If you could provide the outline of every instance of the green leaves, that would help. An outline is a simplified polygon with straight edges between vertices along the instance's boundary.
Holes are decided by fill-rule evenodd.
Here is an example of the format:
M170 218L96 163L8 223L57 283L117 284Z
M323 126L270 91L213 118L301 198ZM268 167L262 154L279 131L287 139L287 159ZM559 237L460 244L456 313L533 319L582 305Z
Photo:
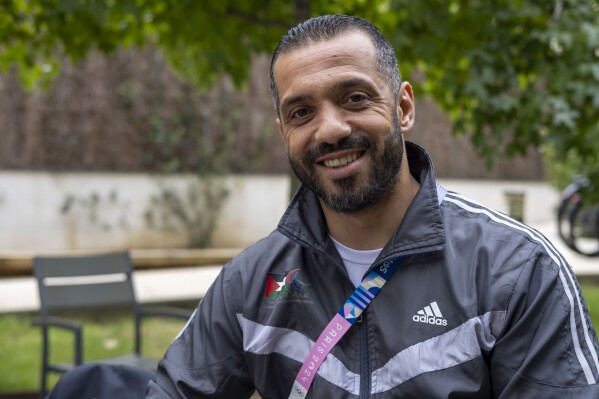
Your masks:
M455 134L468 134L489 165L496 156L522 154L532 146L552 148L549 167L572 165L572 174L592 175L598 173L599 155L595 143L599 143L599 3L595 0L498 0L491 2L484 0L311 0L308 4L278 0L222 0L210 2L186 0L0 0L0 68L5 72L14 64L18 65L21 78L29 88L47 86L58 73L57 57L64 54L74 60L82 59L93 49L109 52L122 45L156 44L174 68L197 87L207 88L222 74L228 74L239 87L247 79L252 53L272 52L281 35L308 11L314 16L331 13L356 15L368 19L380 27L393 44L405 79L420 76L414 81L416 93L431 96L453 118ZM576 156L586 160L574 166L570 160Z
M599 143L599 111L597 95L599 91L599 7L595 1L494 1L417 1L397 0L390 7L397 17L395 31L390 33L405 74L415 65L425 73L424 83L416 92L429 94L451 115L456 133L468 134L478 151L491 163L495 156L525 153L530 146L552 147L548 168L572 166L570 176L575 174L591 176L597 173L599 150L594 143ZM583 163L571 163L575 157L586 159Z

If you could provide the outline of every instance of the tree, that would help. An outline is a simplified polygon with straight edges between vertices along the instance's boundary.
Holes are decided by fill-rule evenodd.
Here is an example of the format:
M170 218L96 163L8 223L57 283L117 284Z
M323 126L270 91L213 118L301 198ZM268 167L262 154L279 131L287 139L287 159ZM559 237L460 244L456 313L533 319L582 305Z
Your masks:
M474 145L489 162L496 154L505 155L523 154L530 145L544 150L550 176L559 188L564 188L577 173L589 177L594 184L588 188L588 200L599 203L599 3L593 0L519 1L440 1L413 2L402 0L393 3L398 16L392 38L401 62L412 59L411 67L424 73L423 90L431 95L452 117L456 133L468 132Z
M311 15L331 13L351 14L369 19L382 29L394 46L405 78L417 80L416 91L433 97L452 117L455 134L468 134L477 149L490 163L497 156L522 154L533 145L545 151L550 174L561 188L576 174L585 175L596 183L588 189L591 201L599 202L599 5L596 0L391 0L349 0L343 1L311 0L186 1L178 0L0 0L0 66L4 71L18 63L21 79L29 86L47 84L58 71L57 55L66 55L75 60L83 58L93 49L109 52L122 45L154 44L162 50L176 70L199 87L207 87L223 74L229 74L239 86L246 80L252 54L270 51L289 27Z

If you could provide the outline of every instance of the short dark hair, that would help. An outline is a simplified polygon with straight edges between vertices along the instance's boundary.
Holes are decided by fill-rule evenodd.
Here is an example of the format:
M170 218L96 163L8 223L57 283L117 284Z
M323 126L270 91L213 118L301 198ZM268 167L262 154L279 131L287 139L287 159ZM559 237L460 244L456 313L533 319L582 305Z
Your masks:
M366 33L370 38L375 49L378 73L388 82L392 93L397 93L401 85L401 78L395 53L393 49L380 30L370 22L354 16L338 15L324 15L307 20L290 29L281 39L273 54L270 67L270 88L276 114L279 117L279 97L274 75L275 64L281 55L310 44L335 38L344 33L354 30Z

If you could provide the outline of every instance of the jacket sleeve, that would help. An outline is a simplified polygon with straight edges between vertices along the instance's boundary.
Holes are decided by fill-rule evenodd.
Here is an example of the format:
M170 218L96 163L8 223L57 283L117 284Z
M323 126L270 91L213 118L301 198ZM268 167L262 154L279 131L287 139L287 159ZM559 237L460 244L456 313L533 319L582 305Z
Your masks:
M241 330L237 319L235 302L239 300L242 294L241 285L237 274L231 272L231 265L226 265L186 325L170 346L159 364L156 379L149 382L146 398L157 399L249 398L254 390L249 375L244 355Z
M585 302L573 272L562 256L547 243L546 248L537 248L523 267L508 304L504 327L490 356L490 374L495 398L573 398L582 399L599 398L599 370L597 338L590 319Z

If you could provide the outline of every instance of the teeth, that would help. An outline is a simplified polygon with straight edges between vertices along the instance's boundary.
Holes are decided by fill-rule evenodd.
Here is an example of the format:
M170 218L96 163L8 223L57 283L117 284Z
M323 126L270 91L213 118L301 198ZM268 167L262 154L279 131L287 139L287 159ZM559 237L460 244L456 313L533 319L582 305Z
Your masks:
M347 165L347 164L352 162L358 158L359 157L358 153L355 153L339 158L325 161L323 162L325 166L330 167L338 167Z

